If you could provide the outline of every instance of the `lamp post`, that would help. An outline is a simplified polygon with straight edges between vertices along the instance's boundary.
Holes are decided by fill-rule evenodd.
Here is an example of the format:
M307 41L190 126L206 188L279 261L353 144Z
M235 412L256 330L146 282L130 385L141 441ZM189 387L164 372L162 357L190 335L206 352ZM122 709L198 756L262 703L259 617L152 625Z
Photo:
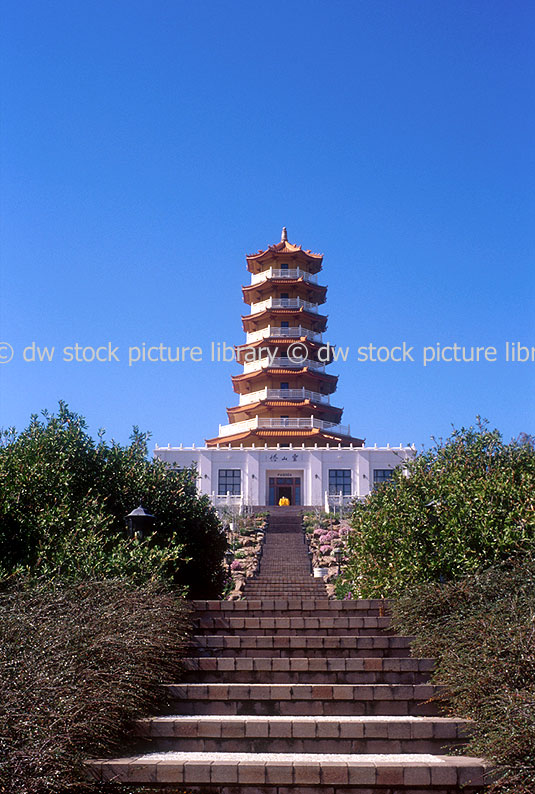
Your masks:
M135 538L138 540L142 540L145 535L151 528L156 517L140 505L139 507L129 513L125 518L128 534L130 538Z
M343 554L342 549L339 547L335 549L334 548L333 555L335 558L337 565L337 576L340 576L341 570L341 562Z

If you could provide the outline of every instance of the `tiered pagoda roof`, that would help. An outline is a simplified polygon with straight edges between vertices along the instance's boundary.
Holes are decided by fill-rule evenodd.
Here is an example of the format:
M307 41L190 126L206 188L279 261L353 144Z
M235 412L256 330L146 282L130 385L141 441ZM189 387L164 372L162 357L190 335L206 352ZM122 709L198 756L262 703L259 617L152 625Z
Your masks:
M321 272L323 256L289 243L285 227L280 242L256 253L245 256L252 283L243 287L244 302L251 306L251 313L242 317L243 328L247 335L246 343L236 346L236 360L243 365L243 373L231 377L234 389L239 396L239 404L227 409L229 424L221 426L218 437L207 440L207 446L292 446L363 445L363 440L351 436L349 427L340 424L343 409L330 404L330 395L335 392L338 377L324 371L333 359L333 347L325 344L321 336L327 325L327 317L318 309L325 301L327 287L317 284L317 273Z

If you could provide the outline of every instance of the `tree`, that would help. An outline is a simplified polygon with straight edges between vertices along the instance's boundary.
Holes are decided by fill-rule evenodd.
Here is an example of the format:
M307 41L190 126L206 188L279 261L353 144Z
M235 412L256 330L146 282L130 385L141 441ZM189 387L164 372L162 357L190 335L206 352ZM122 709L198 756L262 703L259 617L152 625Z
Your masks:
M196 470L175 471L158 459L147 460L147 436L135 427L128 447L106 442L101 431L97 443L89 436L85 420L61 401L56 415L43 412L43 419L34 414L27 429L18 434L12 429L4 432L0 449L0 576L23 570L52 577L76 578L125 576L143 581L149 578L165 578L187 588L191 597L215 597L221 592L224 574L222 563L226 542L222 527L207 497L199 496L196 489ZM126 537L123 517L141 503L156 516L154 532L142 542Z
M419 582L452 580L535 546L535 445L532 437L522 436L506 445L497 430L489 431L487 423L479 420L475 428L455 430L445 442L434 440L433 447L395 471L392 483L379 486L363 503L355 504L348 544L348 561L344 574L345 585L356 596L368 597L394 595Z

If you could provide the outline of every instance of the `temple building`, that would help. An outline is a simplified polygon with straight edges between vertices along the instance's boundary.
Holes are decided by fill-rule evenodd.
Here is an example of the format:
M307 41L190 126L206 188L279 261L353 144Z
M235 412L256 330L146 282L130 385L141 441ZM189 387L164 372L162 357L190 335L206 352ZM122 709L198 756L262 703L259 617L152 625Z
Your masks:
M275 505L285 496L293 505L320 506L327 510L356 498L363 498L378 483L390 479L393 469L415 454L414 447L366 447L363 438L352 436L349 425L341 424L343 409L332 404L338 377L326 371L335 356L335 347L322 341L328 318L321 310L326 298L327 287L317 283L324 257L289 242L284 227L280 242L245 258L251 282L242 288L244 301L250 310L242 319L246 342L235 347L236 361L243 367L242 372L231 377L239 403L227 409L228 423L220 426L217 436L208 439L204 447L156 447L154 455L178 467L197 465L199 491L209 494L216 506L252 506Z

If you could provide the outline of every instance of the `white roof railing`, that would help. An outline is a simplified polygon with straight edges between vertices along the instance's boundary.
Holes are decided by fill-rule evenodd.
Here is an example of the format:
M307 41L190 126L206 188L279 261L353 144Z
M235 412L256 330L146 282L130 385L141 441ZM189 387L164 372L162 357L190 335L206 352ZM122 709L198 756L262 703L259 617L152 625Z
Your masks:
M299 268L289 269L278 269L271 267L270 268L260 273L251 275L251 283L252 285L264 282L268 279L297 279L302 278L306 281L312 283L317 283L317 274L312 274Z
M270 337L297 338L304 337L316 341L322 341L322 334L302 326L282 327L268 325L264 328L252 332L248 332L246 336L246 342L251 343Z
M300 298L279 298L272 297L260 302L251 304L251 314L258 313L270 308L277 309L298 309L303 308L306 310L313 312L318 312L318 304L307 301Z
M287 400L298 401L308 399L314 402L320 402L326 404L330 404L330 396L302 388L296 389L272 389L266 388L247 394L241 394L239 404L244 405L263 400Z
M350 435L350 426L328 422L311 416L310 418L289 418L277 417L275 418L255 417L251 419L224 425L219 425L219 436L228 436L254 429L314 429L328 430L331 432L342 435Z

